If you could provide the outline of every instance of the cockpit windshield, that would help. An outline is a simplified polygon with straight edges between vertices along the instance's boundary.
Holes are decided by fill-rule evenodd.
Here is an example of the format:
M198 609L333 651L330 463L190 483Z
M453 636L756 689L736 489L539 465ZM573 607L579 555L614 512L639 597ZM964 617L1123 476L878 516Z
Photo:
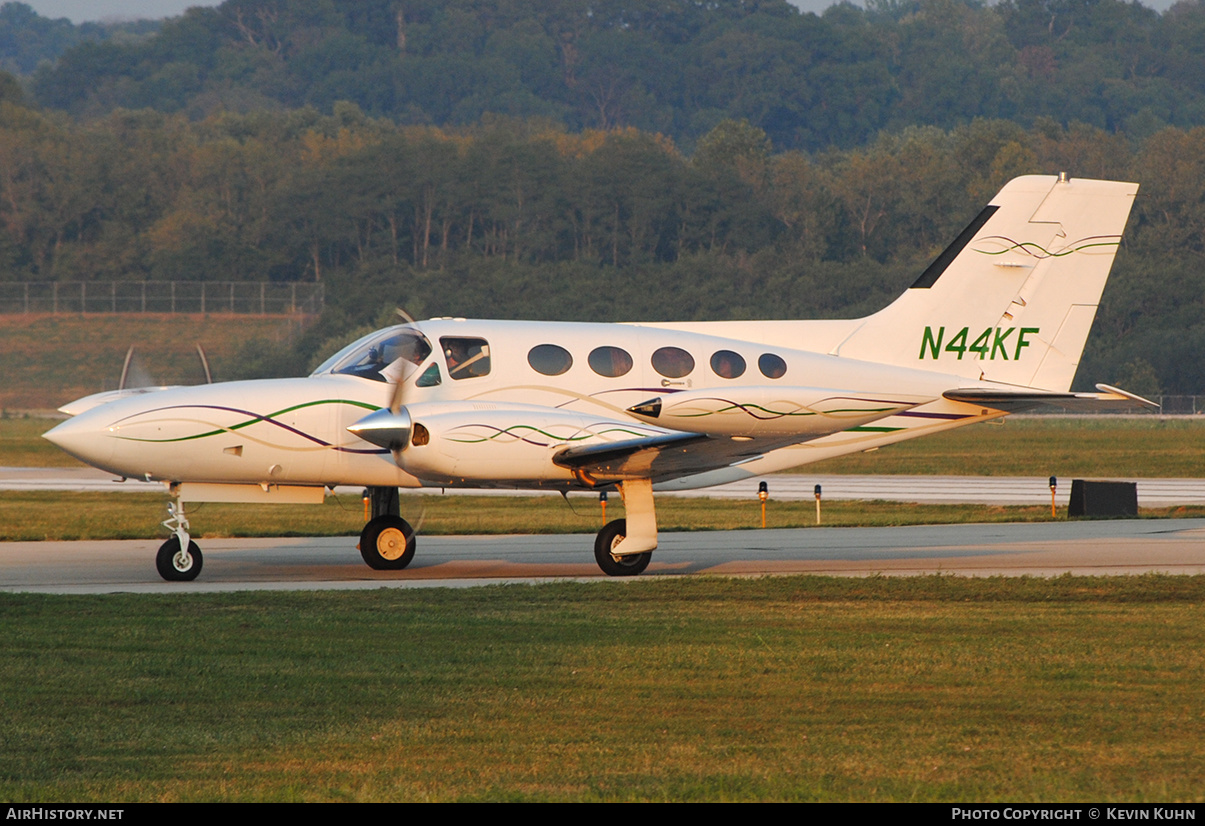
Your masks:
M410 325L399 325L364 337L335 354L316 370L314 375L325 373L352 375L384 382L400 377L398 375L387 376L382 373L388 366L400 360L415 365L421 364L432 352L432 347L426 337Z

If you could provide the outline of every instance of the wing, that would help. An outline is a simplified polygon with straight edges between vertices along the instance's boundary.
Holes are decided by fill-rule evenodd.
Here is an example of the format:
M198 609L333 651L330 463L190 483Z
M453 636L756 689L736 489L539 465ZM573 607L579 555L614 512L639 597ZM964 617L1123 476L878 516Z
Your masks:
M653 398L629 408L627 412L643 422L669 429L661 434L602 445L585 445L566 449L554 455L554 462L590 479L611 481L646 477L658 483L701 473L746 461L782 447L815 439L878 420L933 400L932 396L866 393L828 388L782 386L738 386L681 392Z
M553 460L558 466L566 468L593 481L613 481L635 478L647 478L657 482L665 481L708 471L759 456L767 451L784 445L781 441L761 440L738 441L695 433L667 433L660 435L612 443L568 448L555 454Z

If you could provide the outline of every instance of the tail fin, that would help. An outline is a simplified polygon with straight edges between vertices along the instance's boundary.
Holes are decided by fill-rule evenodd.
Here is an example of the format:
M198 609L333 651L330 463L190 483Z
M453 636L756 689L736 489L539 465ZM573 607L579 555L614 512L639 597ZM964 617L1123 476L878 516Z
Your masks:
M1061 392L1069 389L1139 185L1130 183L1068 178L1061 176L1025 176L1011 181L899 299L865 320L831 352L846 357L954 373L962 376Z

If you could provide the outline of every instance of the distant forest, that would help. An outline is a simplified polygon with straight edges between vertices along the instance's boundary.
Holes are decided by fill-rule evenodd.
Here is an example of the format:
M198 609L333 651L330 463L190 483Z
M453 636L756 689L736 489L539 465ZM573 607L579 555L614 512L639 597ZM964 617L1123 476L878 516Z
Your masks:
M118 279L323 280L332 299L325 315L295 350L257 356L247 372L300 371L322 351L402 305L415 314L610 320L851 316L872 311L903 289L1009 177L1032 172L1136 180L1143 186L1087 354L1081 381L1115 381L1139 392L1203 392L1205 375L1205 5L1182 2L1163 15L1114 0L978 3L932 0L835 7L819 17L782 2L525 2L521 0L232 0L161 23L92 30L42 18L18 3L0 9L0 124L0 281Z
M975 118L1009 119L1029 127L1044 116L1144 138L1165 126L1205 126L1205 5L1181 1L1163 16L1139 4L1105 0L1005 0L992 6L963 0L869 0L869 9L839 4L819 16L802 12L782 0L229 0L217 8L196 8L162 25L153 37L97 36L95 28L33 74L30 90L40 105L91 118L118 108L149 108L199 119L220 111L248 112L312 106L327 114L339 100L401 125L470 126L489 114L554 120L570 131L631 127L668 136L686 150L724 119L744 120L766 132L775 148L813 151L864 145L879 133L914 125L953 128ZM8 41L30 44L49 37L28 20L29 33ZM26 7L8 3L4 19Z

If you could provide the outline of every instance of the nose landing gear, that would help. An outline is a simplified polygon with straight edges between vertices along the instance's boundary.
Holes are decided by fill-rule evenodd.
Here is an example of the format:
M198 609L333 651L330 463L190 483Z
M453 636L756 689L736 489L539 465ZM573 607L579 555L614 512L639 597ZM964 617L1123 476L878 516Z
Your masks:
M183 550L179 539L175 535L162 544L156 556L156 568L161 577L168 581L194 581L202 570L203 558L198 545L190 540L187 545L187 550Z
M175 534L160 546L156 556L156 568L161 577L168 581L191 581L196 579L202 569L203 559L199 546L191 540L188 531L189 524L185 512L183 503L177 494L176 500L167 504L169 518L161 524Z

